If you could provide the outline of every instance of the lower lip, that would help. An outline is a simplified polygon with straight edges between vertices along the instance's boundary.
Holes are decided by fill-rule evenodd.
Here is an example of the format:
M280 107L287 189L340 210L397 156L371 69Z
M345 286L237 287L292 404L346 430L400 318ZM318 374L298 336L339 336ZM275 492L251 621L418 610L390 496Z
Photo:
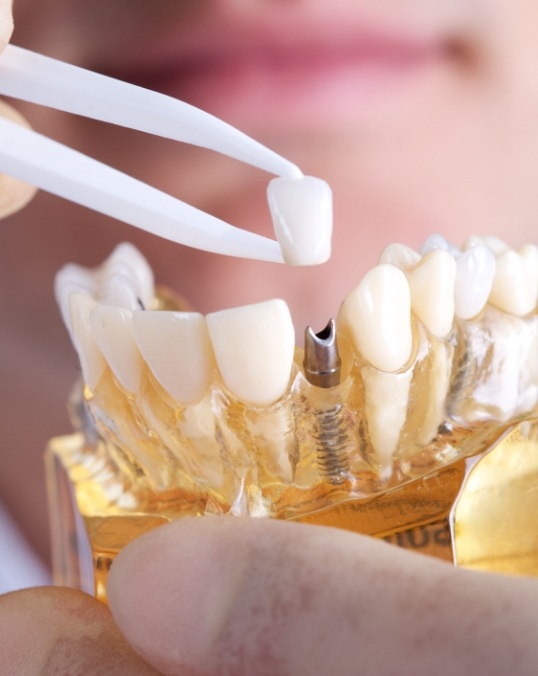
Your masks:
M173 57L137 71L135 75L121 72L120 77L184 100L247 130L254 127L273 129L284 124L288 127L317 128L329 122L353 122L365 115L369 115L388 103L387 96L406 95L409 83L415 83L429 74L446 60L443 48L390 48L364 51L353 48L298 50L294 52L263 51L236 55L232 57L223 56L175 63Z

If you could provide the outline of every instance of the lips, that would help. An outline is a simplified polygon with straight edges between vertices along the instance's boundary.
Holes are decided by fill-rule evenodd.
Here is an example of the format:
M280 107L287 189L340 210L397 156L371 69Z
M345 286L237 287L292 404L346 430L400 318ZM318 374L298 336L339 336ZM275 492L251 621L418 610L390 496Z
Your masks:
M443 37L418 35L372 24L353 25L326 23L295 26L280 22L260 25L208 25L185 36L176 34L144 44L136 52L124 51L125 58L102 70L115 77L180 98L234 123L249 126L256 122L277 124L279 119L310 125L322 120L355 117L359 109L370 106L399 85L415 80L451 57L450 41Z

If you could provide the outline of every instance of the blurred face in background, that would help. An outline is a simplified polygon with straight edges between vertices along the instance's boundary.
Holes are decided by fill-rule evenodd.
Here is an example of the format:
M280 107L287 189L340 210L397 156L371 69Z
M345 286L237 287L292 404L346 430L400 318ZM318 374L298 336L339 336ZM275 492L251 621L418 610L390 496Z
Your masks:
M23 502L19 464L34 467L32 489L38 503L43 501L39 455L48 436L69 431L63 412L68 385L76 376L76 361L54 306L52 288L54 271L69 259L92 266L106 257L116 242L130 239L148 256L158 280L176 288L202 313L280 296L289 302L299 337L307 323L318 329L335 313L346 292L354 288L386 244L397 240L418 248L427 235L438 231L458 245L470 234L497 234L515 245L533 240L538 214L538 4L528 0L234 0L14 0L16 44L179 97L225 119L294 161L304 172L326 179L334 189L335 231L332 261L320 268L298 270L213 256L168 243L41 193L30 207L1 226L0 301L4 319L0 349L5 438L11 438L12 455L0 480L0 494L29 532L38 523L40 551L46 550L45 520ZM242 227L270 235L270 220L265 200L268 175L214 154L51 111L19 105L36 129Z

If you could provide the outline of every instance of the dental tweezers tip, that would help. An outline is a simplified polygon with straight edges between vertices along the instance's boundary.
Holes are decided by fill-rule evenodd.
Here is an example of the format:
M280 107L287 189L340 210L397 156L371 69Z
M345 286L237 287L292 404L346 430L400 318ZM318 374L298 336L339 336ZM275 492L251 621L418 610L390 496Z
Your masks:
M328 388L339 384L340 380L341 363L336 336L336 323L332 318L322 331L315 334L311 327L306 327L305 334L304 360L303 364L305 376L308 382L317 387Z

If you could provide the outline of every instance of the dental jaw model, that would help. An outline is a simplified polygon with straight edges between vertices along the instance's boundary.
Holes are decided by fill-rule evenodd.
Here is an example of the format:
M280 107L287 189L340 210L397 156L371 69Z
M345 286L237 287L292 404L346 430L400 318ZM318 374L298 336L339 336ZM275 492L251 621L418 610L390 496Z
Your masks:
M128 244L122 245L95 271L69 264L57 275L56 294L81 364L83 381L70 402L77 433L52 440L47 454L57 581L105 597L106 574L115 555L134 537L171 519L199 515L243 515L288 519L349 528L474 568L526 574L538 574L537 497L535 489L538 382L537 342L538 247L528 245L515 252L494 238L471 238L459 251L438 237L426 241L421 254L401 245L388 246L380 260L343 302L335 322L319 333L307 329L304 349L296 348L293 324L285 302L278 299L203 316L186 310L173 293L154 288L153 275L141 254ZM290 202L277 191L276 200L286 214Z
M186 310L182 301L171 292L154 288L153 275L142 255L129 245L122 245L95 271L69 264L58 275L56 289L62 315L81 361L82 379L70 402L76 434L51 440L47 455L56 581L106 598L105 579L115 555L138 534L181 516L240 514L280 518L345 527L475 568L533 575L538 573L536 423L538 389L537 337L538 249L530 244L514 252L496 238L470 238L461 251L436 236L425 243L420 254L400 244L385 248L378 264L345 299L335 321L318 333L307 328L304 350L295 348L294 328L286 305L281 299L203 316ZM0 59L1 94L215 150L278 176L269 186L269 202L278 243L236 228L34 132L0 119L0 170L53 193L185 245L224 254L295 265L320 264L330 256L331 200L328 186L225 123L189 105L10 45Z

